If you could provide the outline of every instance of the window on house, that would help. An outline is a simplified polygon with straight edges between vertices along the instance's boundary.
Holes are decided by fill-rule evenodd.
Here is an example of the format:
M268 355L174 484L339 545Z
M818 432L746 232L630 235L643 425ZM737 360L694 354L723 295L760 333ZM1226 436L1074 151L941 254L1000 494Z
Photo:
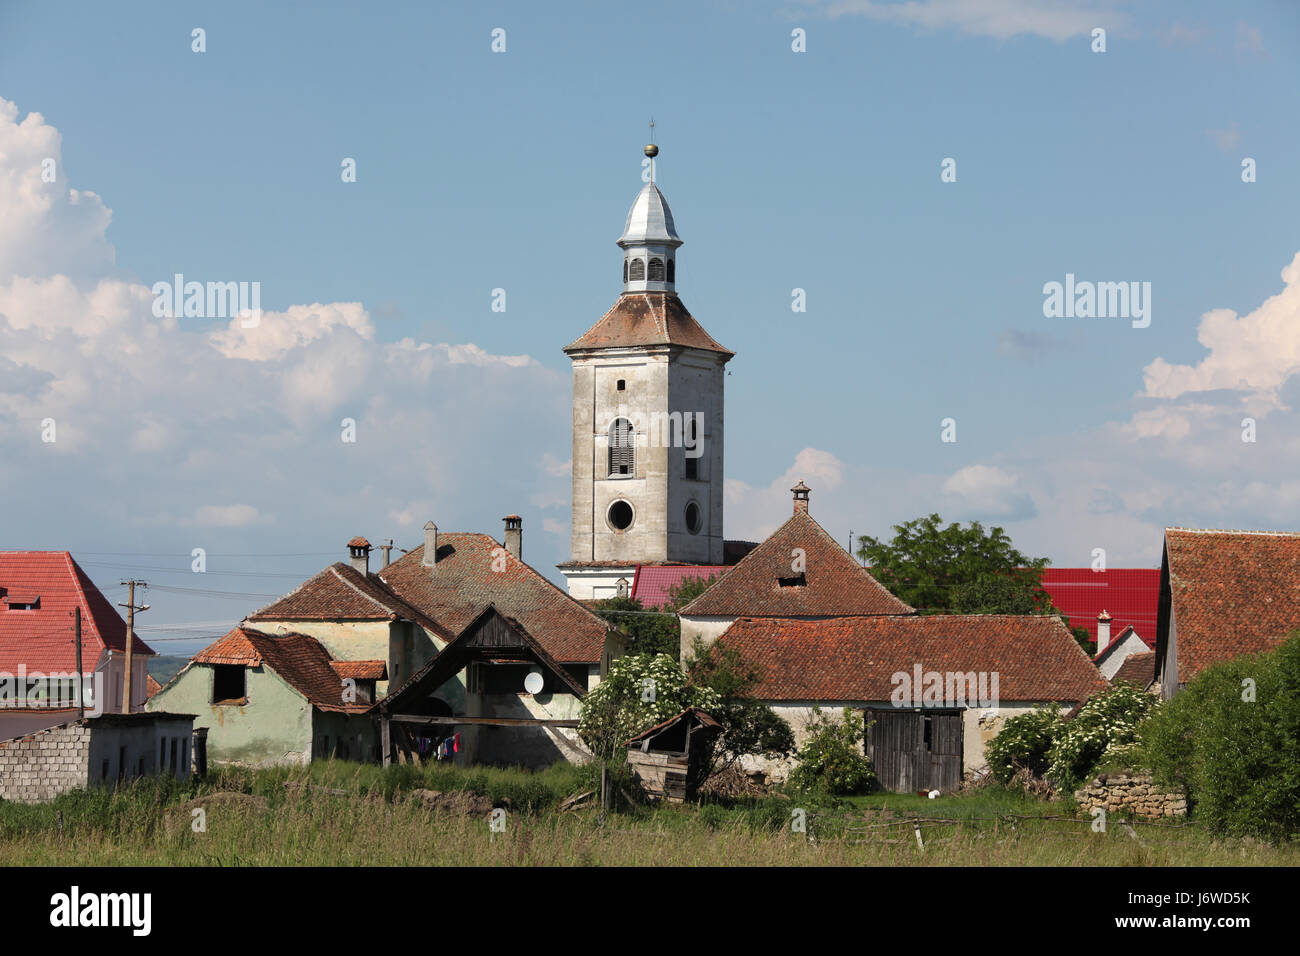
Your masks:
M675 282L675 260L669 259L667 262L667 281L671 283Z
M635 434L631 422L625 418L618 418L611 424L609 434L608 473L611 477L618 476L632 476L635 472Z
M626 381L622 379L618 379L616 385L617 391L624 391L626 388Z
M177 764L177 744L178 742L176 738L171 738L169 770L174 774Z
M160 741L160 750L158 764L160 771L165 765L165 761L167 738L163 737Z
M664 261L660 258L656 257L649 260L648 279L651 281L664 281L665 274Z
M629 281L641 281L645 279L645 260L638 258L631 260L628 276Z
M213 683L212 704L230 704L246 701L246 668L241 665L213 665Z
M807 585L805 573L799 573L797 576L778 578L778 583L780 587L803 587Z

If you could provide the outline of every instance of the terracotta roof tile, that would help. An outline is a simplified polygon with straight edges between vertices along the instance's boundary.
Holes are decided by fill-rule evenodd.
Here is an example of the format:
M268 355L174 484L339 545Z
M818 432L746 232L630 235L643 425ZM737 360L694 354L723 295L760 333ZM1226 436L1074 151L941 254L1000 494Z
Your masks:
M764 616L885 615L912 614L914 610L893 596L806 512L798 512L680 612L688 616ZM783 586L778 582L799 579L792 566L794 549L802 549L804 556L803 584Z
M721 353L729 357L734 354L711 337L687 310L677 295L669 292L636 292L622 294L611 309L590 329L564 349L565 353L590 349L660 345L677 345Z
M47 673L75 671L76 651L73 641L73 609L82 608L82 661L85 672L93 671L106 649L120 653L125 651L126 623L68 552L0 551L0 671L15 673L20 665ZM10 609L9 600L40 598L38 607L32 610ZM135 634L132 646L133 654L151 656L156 653Z
M331 666L340 679L369 680L387 680L386 660L351 660L347 661L335 660L331 662Z
M372 705L365 703L344 703L342 678L333 667L336 663L322 644L310 636L294 633L270 635L245 626L239 626L192 659L191 664L232 664L252 667L263 666L276 673L319 710L347 713L365 713Z
M1154 678L1156 655L1154 651L1132 655L1125 660L1111 679L1112 683L1124 681L1134 684L1144 689L1152 683Z
M1166 579L1162 574L1162 590L1168 586L1175 634L1179 684L1189 682L1206 666L1245 654L1262 652L1278 646L1293 629L1300 628L1300 534L1167 528L1165 536ZM1170 627L1162 596L1157 651L1163 655Z
M364 575L344 562L337 562L308 580L286 596L248 616L247 620L252 622L282 620L294 621L341 620L383 621L395 619L415 620L449 642L454 636L443 624L409 603L387 586L378 574Z
M887 701L897 685L890 678L899 671L912 675L918 663L924 671L998 674L998 698L1004 702L1080 701L1106 687L1106 683L1057 616L1053 615L970 615L884 616L874 615L831 618L813 621L772 618L742 618L731 625L718 641L724 646L738 648L745 659L758 666L762 677L753 695L761 700L816 701Z
M719 576L730 568L725 565L647 565L638 565L633 579L630 597L639 600L646 609L660 608L670 600L672 590L686 582Z
M433 618L454 634L460 634L491 604L505 616L514 619L561 663L599 663L610 626L528 565L510 554L489 535L474 533L441 533L438 538L438 560L432 568L423 567L424 546L418 547L380 572L381 581L401 598Z

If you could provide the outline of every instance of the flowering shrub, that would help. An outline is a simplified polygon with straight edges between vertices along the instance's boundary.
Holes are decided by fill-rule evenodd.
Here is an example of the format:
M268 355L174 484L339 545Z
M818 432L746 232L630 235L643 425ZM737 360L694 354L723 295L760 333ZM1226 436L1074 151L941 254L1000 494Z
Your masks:
M1019 769L1027 768L1036 776L1041 776L1047 768L1049 751L1060 732L1063 721L1056 707L1048 707L1010 717L986 748L986 756L991 774L999 783L1008 784Z
M612 663L606 676L583 700L578 734L598 758L608 760L617 756L630 738L692 706L708 711L721 705L719 695L711 689L688 685L687 677L677 662L666 654L625 656Z
M798 764L790 774L789 782L796 790L821 791L836 795L856 793L868 789L875 777L869 760L859 749L865 737L864 718L845 707L842 721L823 716L819 708L813 706L813 717L808 726L808 736L798 753Z
M1132 751L1137 740L1139 724L1158 702L1154 696L1129 683L1119 682L1088 700L1073 719L1062 723L1049 754L1048 778L1063 788L1074 788L1086 780L1103 761L1115 760Z

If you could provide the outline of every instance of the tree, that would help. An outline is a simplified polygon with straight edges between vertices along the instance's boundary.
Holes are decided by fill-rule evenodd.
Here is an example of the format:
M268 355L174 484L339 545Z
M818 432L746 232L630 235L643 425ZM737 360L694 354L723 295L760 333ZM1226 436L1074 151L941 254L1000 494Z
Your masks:
M738 649L727 647L722 641L707 645L697 636L694 641L691 658L687 666L688 680L692 685L705 688L717 695L720 704L708 712L723 725L723 731L714 747L713 768L714 773L727 769L744 755L786 756L794 752L794 737L790 726L769 707L752 697L752 692L761 679L760 670L745 662Z
M944 527L938 513L894 526L895 536L887 543L866 535L859 539L858 557L870 566L873 576L895 595L923 613L948 613L962 608L975 613L1043 613L1050 609L1050 600L1040 585L1041 570L1050 562L1045 558L1029 558L1015 548L1001 526L986 530L980 522L971 522L966 528L955 522Z
M690 579L684 579L678 584L670 589L668 602L664 606L664 610L680 611L684 607L702 594L718 579L718 574L709 576Z
M869 536L861 536L857 556L870 566L873 576L896 596L922 613L1015 614L1058 614L1084 651L1090 653L1093 642L1085 628L1070 627L1068 618L1055 608L1041 584L1041 572L1050 562L1045 558L1030 558L1014 547L1002 527L984 528L980 522L971 522L966 528L955 522L944 527L938 513L894 526L895 537L887 543Z
M790 774L789 783L797 790L841 795L857 793L869 789L874 780L874 772L869 759L861 751L860 746L865 737L865 719L846 706L840 721L823 715L819 707L814 706L812 718L807 727L807 736L798 754L798 764Z
M625 635L627 642L626 650L629 655L666 654L676 660L680 655L680 626L676 614L672 612L658 612L646 610L638 599L627 597L616 597L599 601L593 608L594 613L606 620Z
M623 656L612 663L605 678L583 698L578 733L599 760L611 760L624 756L626 742L637 734L693 706L712 713L720 703L718 696L707 688L689 684L685 674L674 658L664 654Z

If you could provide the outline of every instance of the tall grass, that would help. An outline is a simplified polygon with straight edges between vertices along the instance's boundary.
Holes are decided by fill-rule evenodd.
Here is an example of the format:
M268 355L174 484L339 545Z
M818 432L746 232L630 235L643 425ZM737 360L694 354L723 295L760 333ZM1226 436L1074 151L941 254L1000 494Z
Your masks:
M596 808L558 813L556 806L565 796L592 786L595 770L561 765L542 772L445 766L383 768L342 762L320 762L308 768L219 771L206 781L187 784L145 779L116 791L96 790L69 793L46 805L0 804L0 863L7 865L560 865L668 866L673 865L1139 865L1300 864L1300 845L1271 847L1248 840L1212 840L1195 827L1136 827L1137 840L1116 825L1106 833L1093 833L1086 821L1051 820L1063 809L1002 790L932 801L887 793L808 807L780 796L739 803L628 809L602 816ZM504 832L492 832L486 817L461 816L430 808L410 795L419 787L444 791L467 789L509 805ZM794 809L805 811L806 832L790 829ZM206 832L193 830L195 806L205 810ZM924 848L917 845L910 820L921 817Z

